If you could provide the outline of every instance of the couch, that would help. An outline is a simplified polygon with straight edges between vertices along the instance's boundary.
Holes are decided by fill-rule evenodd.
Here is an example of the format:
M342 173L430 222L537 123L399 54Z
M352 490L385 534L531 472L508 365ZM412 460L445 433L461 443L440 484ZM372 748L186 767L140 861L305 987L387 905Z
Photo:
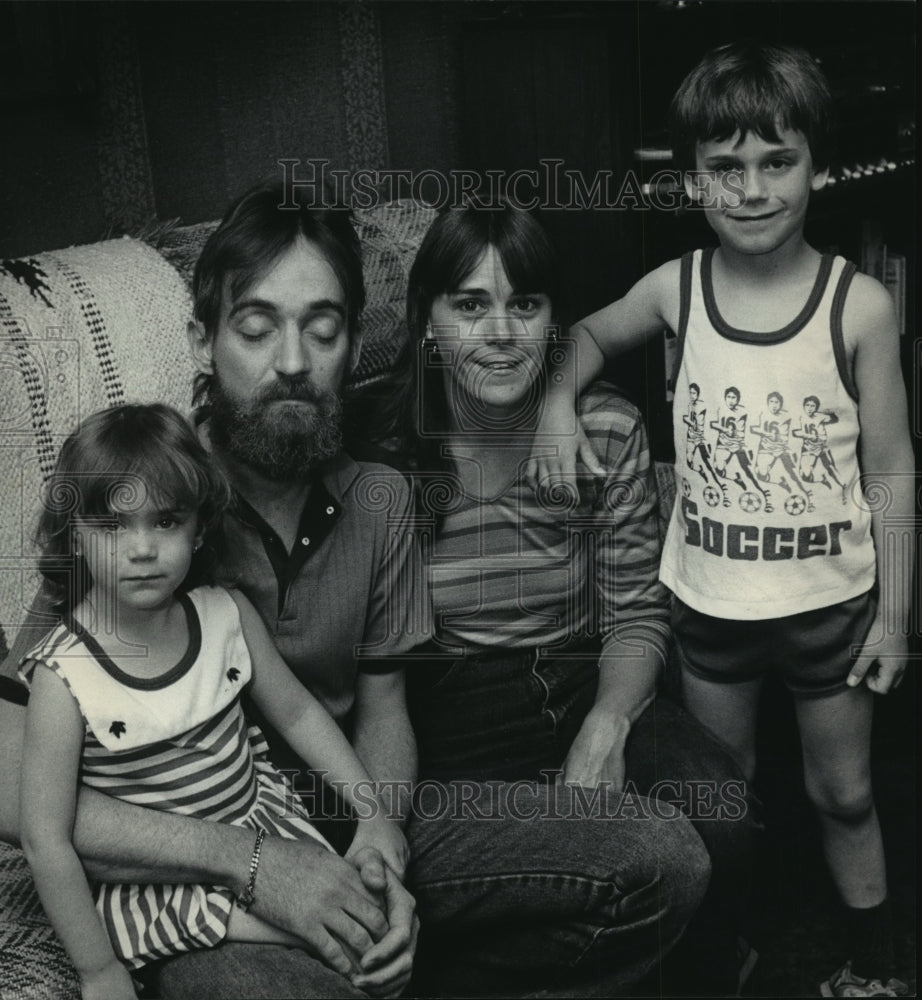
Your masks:
M38 585L33 538L43 483L52 468L59 445L80 418L119 401L164 401L185 412L190 407L193 374L185 333L191 313L190 282L195 259L216 222L190 226L163 226L140 239L126 237L0 262L0 469L0 644L1 660L22 623ZM355 213L362 247L368 300L362 319L364 334L362 357L353 378L357 384L371 383L387 374L405 338L404 305L406 281L413 256L435 213L412 203L391 203ZM22 852L0 842L0 1000L80 1000L75 974L43 913ZM673 488L669 467L657 466L663 518L671 508Z

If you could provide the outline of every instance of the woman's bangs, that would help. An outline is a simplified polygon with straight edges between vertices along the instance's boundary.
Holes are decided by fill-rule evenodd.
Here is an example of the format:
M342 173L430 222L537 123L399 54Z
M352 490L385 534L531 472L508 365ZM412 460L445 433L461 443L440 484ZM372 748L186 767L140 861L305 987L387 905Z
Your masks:
M556 289L559 279L551 257L541 253L542 247L533 242L505 239L496 249L513 290L517 293L547 294L554 303L557 298Z

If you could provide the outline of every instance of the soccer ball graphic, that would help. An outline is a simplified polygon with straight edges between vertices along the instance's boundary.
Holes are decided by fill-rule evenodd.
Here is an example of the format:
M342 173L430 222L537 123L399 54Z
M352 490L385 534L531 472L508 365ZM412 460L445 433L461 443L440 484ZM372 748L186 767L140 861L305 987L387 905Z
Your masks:
M796 516L804 512L807 506L806 500L802 495L794 494L785 499L784 508L789 515Z
M762 498L757 494L751 491L746 491L739 497L739 504L742 510L747 513L756 513L762 506Z

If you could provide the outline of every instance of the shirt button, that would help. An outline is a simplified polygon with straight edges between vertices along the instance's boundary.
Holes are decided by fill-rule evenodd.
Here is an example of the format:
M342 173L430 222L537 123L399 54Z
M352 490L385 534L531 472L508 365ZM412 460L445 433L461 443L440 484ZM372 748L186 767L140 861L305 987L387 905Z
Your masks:
M334 512L334 507L329 505L326 509L326 514L331 516Z
M301 539L301 543L303 546L307 546L311 543L309 537L306 536Z

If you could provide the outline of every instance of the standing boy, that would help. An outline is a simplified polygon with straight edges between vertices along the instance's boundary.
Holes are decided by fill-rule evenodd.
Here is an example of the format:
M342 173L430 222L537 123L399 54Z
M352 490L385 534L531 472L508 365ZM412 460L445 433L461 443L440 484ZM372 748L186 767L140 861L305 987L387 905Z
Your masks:
M682 454L691 383L701 398L721 398L732 381L734 399L765 399L768 391L824 402L823 441L824 469L835 467L841 490L813 490L812 501L771 505L761 488L732 494L730 508L717 508L714 494L677 464L678 497L665 545L660 576L675 594L673 625L681 656L685 699L691 711L730 746L750 779L755 771L755 721L762 679L767 669L779 670L794 697L802 743L807 792L819 818L825 856L847 912L847 962L820 987L826 996L894 996L906 988L890 976L893 955L883 845L872 795L869 759L873 693L886 693L898 684L906 663L910 553L889 553L883 564L883 505L866 501L861 482L883 484L893 516L911 518L913 469L892 302L883 286L842 259L821 254L804 241L804 221L810 195L826 182L831 128L829 87L813 60L804 52L759 44L731 44L712 50L682 83L672 105L676 155L683 161L686 193L703 207L720 245L665 264L638 282L626 296L575 326L581 386L598 373L605 359L671 327L679 336L675 376L676 452ZM544 429L553 432L573 403L559 388L545 417ZM549 470L536 460L538 479Z

